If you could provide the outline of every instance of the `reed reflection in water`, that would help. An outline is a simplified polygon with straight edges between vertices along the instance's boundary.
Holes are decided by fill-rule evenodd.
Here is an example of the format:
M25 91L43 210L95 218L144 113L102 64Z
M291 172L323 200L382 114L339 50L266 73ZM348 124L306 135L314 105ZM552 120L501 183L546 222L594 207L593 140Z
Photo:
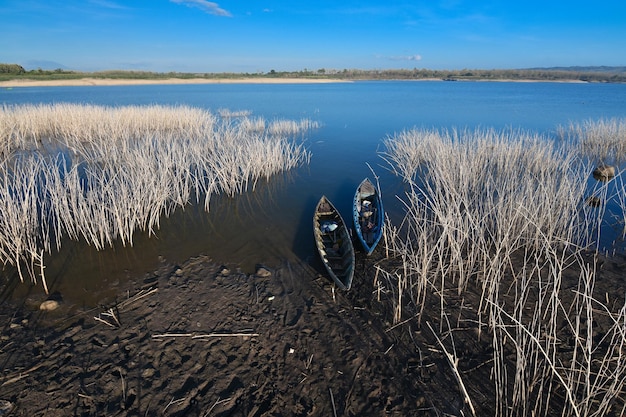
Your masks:
M231 269L240 269L246 273L253 273L257 264L262 263L273 265L287 259L295 262L315 253L307 232L311 232L309 222L303 227L303 213L307 211L302 200L285 198L292 192L295 180L291 172L285 172L258 183L254 191L248 191L232 197L221 195L213 196L208 213L201 205L191 204L175 210L167 217L161 219L160 228L151 234L140 230L135 233L132 246L123 244L118 240L101 250L82 241L76 241L65 238L59 251L46 259L46 278L51 291L59 291L67 302L95 306L112 299L118 294L119 286L127 280L139 279L149 276L165 262L172 265L181 264L193 256L208 255L216 262L223 263ZM33 295L45 293L42 286L21 282L15 278L13 285L5 291L13 294L14 298L21 299L29 293ZM275 227L275 219L279 212L283 226ZM12 268L5 268L5 277Z

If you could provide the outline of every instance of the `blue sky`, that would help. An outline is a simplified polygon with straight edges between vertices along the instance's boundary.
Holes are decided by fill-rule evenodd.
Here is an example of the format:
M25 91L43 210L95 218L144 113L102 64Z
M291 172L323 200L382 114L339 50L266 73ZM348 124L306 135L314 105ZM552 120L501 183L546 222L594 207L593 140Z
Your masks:
M331 69L379 69L402 68L457 69L498 69L581 65L626 66L626 0L595 1L481 0L405 0L333 0L300 1L296 0L218 0L214 2L200 0L0 0L0 63L17 63L28 69L65 69L92 71L119 69L164 72L256 72Z

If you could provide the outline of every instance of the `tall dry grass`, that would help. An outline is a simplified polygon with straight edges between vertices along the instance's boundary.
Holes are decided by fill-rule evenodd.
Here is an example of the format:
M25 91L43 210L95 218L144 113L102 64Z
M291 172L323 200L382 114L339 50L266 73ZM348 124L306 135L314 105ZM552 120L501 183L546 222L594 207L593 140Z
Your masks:
M476 331L477 340L488 340L491 350L492 404L499 416L530 416L553 415L555 404L562 407L562 416L598 416L623 411L626 376L624 349L626 330L624 298L617 297L617 305L599 298L594 291L596 254L588 255L597 241L601 212L585 204L591 166L571 148L538 135L520 131L470 130L414 130L397 133L385 141L386 151L382 156L407 184L407 193L401 198L407 213L399 226L388 225L390 250L399 261L383 272L396 321L401 321L405 309L420 322L437 319L440 340L454 345L454 334L468 325ZM460 380L466 373L453 369ZM427 311L436 303L439 312ZM453 367L460 366L457 361L450 361ZM465 398L471 406L472 398Z
M109 107L89 105L56 104L42 105L4 106L0 114L0 254L2 262L17 267L20 277L43 277L44 256L59 248L63 238L82 240L101 249L118 241L125 245L133 245L133 235L138 229L154 233L162 216L195 201L209 210L211 196L220 193L234 195L254 188L257 181L309 162L310 155L302 141L296 141L292 136L316 125L311 122L297 121L290 131L265 128L251 130L246 116L239 118L220 118L205 110L184 106L141 106Z
M604 118L600 119L591 119L581 122L572 122L565 126L559 126L557 130L558 137L568 143L575 145L579 153L583 156L591 159L595 164L610 165L619 165L626 162L626 118Z
M621 227L622 233L622 239L626 238L626 189L622 175L623 167L626 162L626 118L606 118L602 119L591 119L581 122L572 122L566 126L560 126L557 130L558 137L565 142L572 144L582 157L587 159L597 167L604 169L609 168L612 175L600 179L608 184L598 184L594 192L603 202L602 208L606 210L606 206L611 206L618 209L610 213L611 217L615 219Z

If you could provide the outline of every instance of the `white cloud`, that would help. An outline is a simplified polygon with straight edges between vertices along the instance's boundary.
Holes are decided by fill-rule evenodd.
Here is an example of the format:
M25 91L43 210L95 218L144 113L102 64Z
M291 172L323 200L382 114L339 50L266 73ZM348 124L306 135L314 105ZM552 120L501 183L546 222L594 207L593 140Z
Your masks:
M179 4L183 4L189 7L197 8L209 14L219 16L223 16L230 17L233 15L225 9L220 8L218 4L216 3L204 0L170 0L171 2Z

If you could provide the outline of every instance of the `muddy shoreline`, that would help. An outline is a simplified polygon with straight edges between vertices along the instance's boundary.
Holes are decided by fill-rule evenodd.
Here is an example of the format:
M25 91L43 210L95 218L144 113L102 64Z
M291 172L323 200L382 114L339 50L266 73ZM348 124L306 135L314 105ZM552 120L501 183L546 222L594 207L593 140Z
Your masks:
M1 354L0 399L13 404L15 416L106 415L110 416L205 415L261 416L266 415L304 416L317 415L358 415L406 415L407 411L429 407L407 365L406 354L380 326L379 317L346 293L334 292L329 281L306 266L289 264L269 269L271 275L245 274L201 256L180 265L165 265L133 285L113 304L66 317L64 304L52 312L2 308L2 319L6 324L0 344Z
M351 292L336 291L318 264L288 263L265 266L266 271L247 275L233 266L219 264L207 256L199 256L179 265L163 262L161 267L120 289L117 300L85 312L63 303L51 313L5 303L0 304L0 322L5 323L0 342L0 416L3 405L11 408L11 416L372 416L471 415L447 358L426 323L436 323L436 299L429 300L421 326L409 313L405 321L393 325L393 316L374 287L376 266L385 260L380 250L369 258L358 255L355 283ZM488 338L477 337L474 327L459 320L454 336L456 352L462 360L459 366L478 415L493 415L494 409L489 367L492 348ZM623 298L623 260L603 262L598 293ZM468 296L463 300L449 299L451 312L457 300L467 310L475 301Z

